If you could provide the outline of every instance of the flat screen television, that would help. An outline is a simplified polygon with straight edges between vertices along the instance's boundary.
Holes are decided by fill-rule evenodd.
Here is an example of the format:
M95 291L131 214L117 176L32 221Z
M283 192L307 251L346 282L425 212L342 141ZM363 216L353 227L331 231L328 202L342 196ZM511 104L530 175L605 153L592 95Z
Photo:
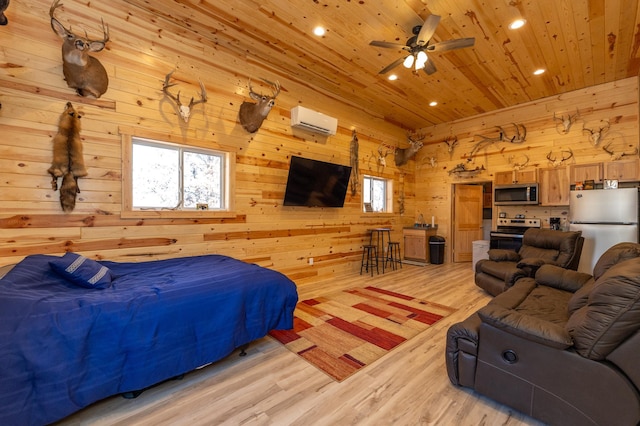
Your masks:
M351 167L315 160L292 156L288 176L283 205L288 206L333 207L343 207L351 172Z

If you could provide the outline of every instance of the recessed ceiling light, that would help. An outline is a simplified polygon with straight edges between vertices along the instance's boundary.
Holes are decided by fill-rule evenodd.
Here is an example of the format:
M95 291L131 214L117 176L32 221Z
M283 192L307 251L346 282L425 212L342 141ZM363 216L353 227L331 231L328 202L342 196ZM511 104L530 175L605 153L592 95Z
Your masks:
M532 73L535 75L540 75L544 73L545 73L545 69L544 69L541 68L536 70Z
M389 74L388 80L389 80L393 81L398 79L398 76L395 74L391 74L390 76Z
M314 28L313 33L317 36L321 36L325 35L325 28L321 27L322 26L318 26Z
M434 101L433 101L429 103L429 106L433 107L438 105L438 102Z
M526 24L526 20L521 18L519 19L517 19L510 23L508 27L513 30L518 29L522 27Z

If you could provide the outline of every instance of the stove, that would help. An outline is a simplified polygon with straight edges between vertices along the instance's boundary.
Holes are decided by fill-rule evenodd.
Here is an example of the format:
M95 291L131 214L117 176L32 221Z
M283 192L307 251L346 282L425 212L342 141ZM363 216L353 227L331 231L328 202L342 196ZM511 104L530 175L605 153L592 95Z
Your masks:
M541 220L538 218L533 218L517 217L515 218L499 218L497 221L497 226L496 230L490 232L490 248L506 249L518 251L522 245L523 235L525 231L531 228L541 228Z

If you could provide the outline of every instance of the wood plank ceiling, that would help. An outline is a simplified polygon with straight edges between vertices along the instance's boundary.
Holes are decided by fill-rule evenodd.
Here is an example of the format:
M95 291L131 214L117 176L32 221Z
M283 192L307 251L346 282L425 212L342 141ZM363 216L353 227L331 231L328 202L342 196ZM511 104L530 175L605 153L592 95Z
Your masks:
M291 80L346 103L358 106L377 116L411 130L451 121L578 89L637 75L639 70L640 24L638 0L266 0L124 0L160 17L184 29L185 35L226 54L236 56L240 64L259 64L272 74L265 77ZM393 70L399 79L391 81L377 72L407 53L399 49L387 49L368 45L374 39L404 44L412 35L412 27L421 24L430 13L443 17L431 41L438 42L461 37L475 37L475 47L429 55L439 71L431 75L406 69L401 65ZM527 24L519 30L510 30L507 25L516 17L526 18ZM312 29L318 25L325 26L327 33L321 37L313 36ZM235 71L240 77L250 77L249 72L241 67ZM537 77L532 72L540 67L547 70ZM427 106L432 100L439 103L434 107Z

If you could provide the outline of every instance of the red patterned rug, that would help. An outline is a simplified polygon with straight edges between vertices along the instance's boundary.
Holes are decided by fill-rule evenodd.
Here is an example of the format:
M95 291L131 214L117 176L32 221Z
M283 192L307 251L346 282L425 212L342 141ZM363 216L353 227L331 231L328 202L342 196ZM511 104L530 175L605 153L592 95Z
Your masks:
M274 330L269 334L288 348L336 380L342 381L365 366L372 363L402 343L415 336L436 322L454 312L455 309L391 291L369 286L364 288L352 288L324 296L306 300L299 302L295 311L294 330Z

